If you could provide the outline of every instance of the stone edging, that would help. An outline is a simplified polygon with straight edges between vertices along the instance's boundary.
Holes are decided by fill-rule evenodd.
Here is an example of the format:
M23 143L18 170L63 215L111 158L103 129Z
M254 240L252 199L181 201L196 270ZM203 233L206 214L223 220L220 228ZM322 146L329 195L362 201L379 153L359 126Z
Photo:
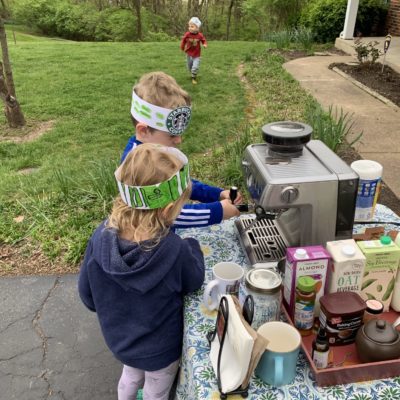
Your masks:
M384 103L394 108L395 108L397 112L400 108L400 107L395 104L388 99L356 80L352 77L336 67L333 67L332 70L337 73L351 82L356 86L370 94Z

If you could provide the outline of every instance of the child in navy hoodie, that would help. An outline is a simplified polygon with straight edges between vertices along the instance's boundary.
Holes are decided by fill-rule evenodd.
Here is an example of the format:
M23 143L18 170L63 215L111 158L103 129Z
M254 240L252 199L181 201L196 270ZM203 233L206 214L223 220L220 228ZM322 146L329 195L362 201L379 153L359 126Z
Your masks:
M81 299L88 309L96 312L106 343L116 358L124 364L118 387L118 400L135 399L138 389L143 387L144 399L167 399L177 371L182 348L183 326L183 299L185 295L200 288L204 280L205 266L199 243L193 238L183 239L169 229L189 196L191 188L187 157L177 149L153 144L143 144L130 153L115 173L120 193L115 201L110 217L98 227L89 241L80 273L78 286Z

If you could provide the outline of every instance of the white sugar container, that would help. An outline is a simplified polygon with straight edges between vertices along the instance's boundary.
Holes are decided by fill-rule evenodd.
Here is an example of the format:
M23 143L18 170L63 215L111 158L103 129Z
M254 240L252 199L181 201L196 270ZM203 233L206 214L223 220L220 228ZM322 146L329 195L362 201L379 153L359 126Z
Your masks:
M356 203L355 218L356 221L367 221L373 218L375 206L377 202L380 190L383 169L382 165L375 161L369 160L357 160L352 163L351 168L360 176Z

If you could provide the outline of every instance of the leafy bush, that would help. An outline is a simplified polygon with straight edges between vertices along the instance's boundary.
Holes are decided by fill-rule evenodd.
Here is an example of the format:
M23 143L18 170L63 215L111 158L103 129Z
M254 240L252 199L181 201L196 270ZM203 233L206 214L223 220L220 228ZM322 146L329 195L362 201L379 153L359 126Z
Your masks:
M175 41L179 40L179 39L173 36L171 36L164 32L157 32L147 31L145 35L144 41L149 42L168 42Z
M389 1L385 0L360 0L359 10L358 11L355 32L359 33L363 36L379 36L388 33L384 31L386 18L388 10L389 5Z
M357 55L358 62L362 65L374 64L376 61L383 53L375 47L380 43L376 41L371 41L367 43L363 43L360 39L356 39L354 47Z
M302 11L301 21L304 25L312 30L315 35L315 39L319 42L325 42L334 41L335 38L338 37L343 28L347 4L347 0L315 0L310 2L308 6Z
M31 27L36 27L45 34L50 35L55 35L57 31L55 21L55 17L57 6L63 1L59 0L19 0L13 7L13 18L20 23L24 24Z
M137 23L135 15L130 10L124 9L117 9L109 8L101 12L98 23L96 27L94 36L96 41L132 41L137 40L137 30L136 32Z
M301 22L315 33L315 39L319 42L327 42L334 41L343 29L347 5L347 0L312 0L303 10L301 18ZM357 17L355 32L366 36L378 33L380 28L384 26L386 16L389 3L385 0L360 0Z
M60 36L68 39L77 40L93 40L97 19L97 14L95 9L88 5L75 5L64 3L57 8L55 16L55 22L57 33Z

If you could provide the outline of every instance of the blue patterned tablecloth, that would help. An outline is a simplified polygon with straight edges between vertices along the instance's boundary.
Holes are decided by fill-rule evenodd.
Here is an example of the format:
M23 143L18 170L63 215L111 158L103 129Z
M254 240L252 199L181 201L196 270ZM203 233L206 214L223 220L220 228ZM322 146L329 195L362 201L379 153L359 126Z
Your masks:
M184 336L181 369L176 395L176 400L197 400L204 399L219 400L219 395L216 379L209 357L209 347L206 337L207 333L215 327L216 311L208 311L202 302L203 289L185 298L184 329ZM337 400L343 399L350 400L400 400L400 377L390 379L378 380L321 388L316 386L307 361L304 355L301 351L296 366L297 373L293 383L279 388L272 387L253 375L250 383L248 400L322 399ZM247 268L247 262L234 229L234 225L231 219L221 224L205 228L180 230L181 237L194 237L200 242L205 257L206 267L206 275L205 284L212 280L212 265L222 261L233 261ZM393 221L400 222L400 218L384 205L377 205L374 219L380 221ZM386 225L387 230L400 229L397 225ZM228 396L229 400L242 399L240 395ZM356 225L353 231L358 232L364 228L360 225Z

